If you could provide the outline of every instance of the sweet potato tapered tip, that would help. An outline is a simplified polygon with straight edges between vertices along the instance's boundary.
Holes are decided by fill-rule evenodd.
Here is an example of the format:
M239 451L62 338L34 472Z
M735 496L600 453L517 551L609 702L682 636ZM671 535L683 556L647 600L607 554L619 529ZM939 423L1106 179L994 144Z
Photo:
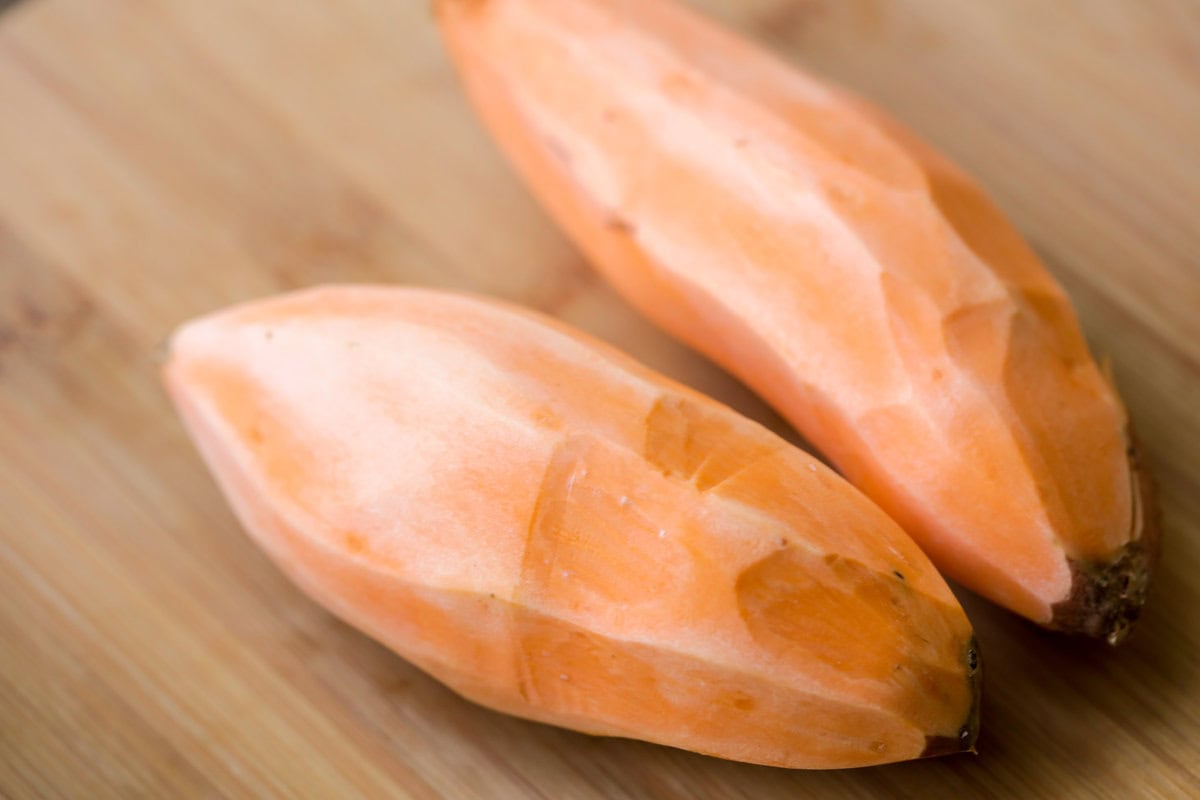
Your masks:
M615 288L651 320L733 372L772 405L920 543L940 569L963 585L1044 626L1119 642L1143 602L1155 552L1152 529L1138 520L1146 505L1125 450L1126 409L1091 357L1068 298L1028 245L970 177L884 113L846 91L815 78L677 3L660 0L488 0L484 3L444 2L438 15L445 41L475 108L537 197Z
M1161 518L1153 479L1143 462L1136 437L1129 433L1128 455L1133 485L1133 506L1130 541L1119 549L1116 554L1102 560L1074 560L1070 562L1072 578L1071 592L1067 599L1055 605L1049 628L1103 639L1110 645L1118 645L1128 637L1141 613L1149 593L1151 578L1159 556Z
M975 753L980 729L980 702L982 690L982 659L977 640L972 637L964 653L964 658L972 692L972 701L969 712L955 736L931 736L927 737L925 750L921 754L922 759L964 752Z
M837 474L767 430L560 323L499 303L431 291L332 286L241 306L189 324L174 336L165 381L193 438L248 532L297 584L325 606L469 699L508 713L592 733L639 738L732 759L795 768L851 767L908 759L945 748L930 742L974 738L978 661L969 621L935 568L897 525Z

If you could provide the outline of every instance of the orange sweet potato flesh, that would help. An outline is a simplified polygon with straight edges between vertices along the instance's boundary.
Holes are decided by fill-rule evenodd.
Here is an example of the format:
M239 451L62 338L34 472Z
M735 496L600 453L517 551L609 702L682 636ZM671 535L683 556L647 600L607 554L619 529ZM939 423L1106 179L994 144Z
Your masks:
M435 8L450 52L481 116L541 201L616 288L653 321L719 362L767 399L918 541L943 572L989 598L1049 627L1120 641L1141 609L1156 551L1157 531L1147 476L1137 465L1124 407L1089 354L1068 299L1027 245L969 177L882 113L838 88L804 74L682 7L658 0L442 0Z
M978 670L971 626L936 569L896 524L836 473L755 423L563 325L498 303L423 290L334 286L252 303L188 324L173 339L164 379L188 429L249 533L314 599L469 699L502 711L591 733L635 737L733 759L798 768L852 767L970 749L977 733Z

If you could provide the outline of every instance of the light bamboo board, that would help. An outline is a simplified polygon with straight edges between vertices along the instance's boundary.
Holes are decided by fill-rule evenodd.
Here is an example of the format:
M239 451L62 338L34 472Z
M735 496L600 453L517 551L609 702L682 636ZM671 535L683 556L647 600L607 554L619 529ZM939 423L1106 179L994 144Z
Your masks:
M984 646L987 678L980 755L840 773L802 773L738 765L637 742L597 739L500 716L466 703L303 598L244 538L167 405L156 381L156 348L180 320L234 301L319 282L366 280L438 285L491 293L547 310L613 341L649 363L779 428L779 421L729 378L648 326L606 289L527 197L465 107L422 0L27 0L0 16L0 795L16 797L414 797L419 798L1200 797L1200 129L1200 6L1188 0L953 1L707 0L703 6L788 55L865 92L953 155L989 187L1072 293L1095 350L1110 356L1160 481L1167 528L1165 559L1147 615L1133 641L1117 652L1054 638L972 598L963 598Z

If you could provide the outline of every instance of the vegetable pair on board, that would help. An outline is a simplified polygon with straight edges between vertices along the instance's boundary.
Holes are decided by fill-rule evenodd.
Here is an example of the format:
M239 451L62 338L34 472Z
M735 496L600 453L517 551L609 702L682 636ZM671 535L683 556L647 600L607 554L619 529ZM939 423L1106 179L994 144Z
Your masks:
M1045 626L1120 641L1141 608L1156 547L1153 507L1119 398L1089 355L1065 294L971 179L876 109L791 67L680 7L657 0L440 0L435 13L475 106L534 191L607 278L646 315L728 368L772 403L867 495L761 427L555 322L484 300L406 289L330 288L245 306L193 323L177 335L165 375L186 422L248 530L317 600L466 696L493 708L586 731L632 736L744 761L798 767L856 766L972 748L977 729L978 656L965 615L912 537L945 574Z

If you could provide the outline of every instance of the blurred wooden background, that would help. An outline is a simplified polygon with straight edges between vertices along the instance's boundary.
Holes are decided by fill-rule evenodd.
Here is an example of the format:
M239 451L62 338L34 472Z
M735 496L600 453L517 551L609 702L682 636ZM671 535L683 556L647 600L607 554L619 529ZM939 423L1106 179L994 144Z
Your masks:
M696 3L791 58L863 91L954 156L989 187L1072 293L1096 352L1110 355L1161 484L1167 535L1164 561L1147 615L1132 642L1117 652L1051 637L968 596L963 599L983 641L987 678L980 755L840 773L803 773L744 766L635 742L596 739L500 716L468 704L310 604L243 537L157 387L156 348L180 320L237 300L324 281L388 281L449 286L497 294L556 313L777 428L780 422L736 383L645 324L604 287L528 198L468 112L438 43L424 0L25 0L0 15L0 795L7 797L179 797L210 796L487 798L1200 797L1200 289L1200 5L1190 0L1004 0L706 0Z

